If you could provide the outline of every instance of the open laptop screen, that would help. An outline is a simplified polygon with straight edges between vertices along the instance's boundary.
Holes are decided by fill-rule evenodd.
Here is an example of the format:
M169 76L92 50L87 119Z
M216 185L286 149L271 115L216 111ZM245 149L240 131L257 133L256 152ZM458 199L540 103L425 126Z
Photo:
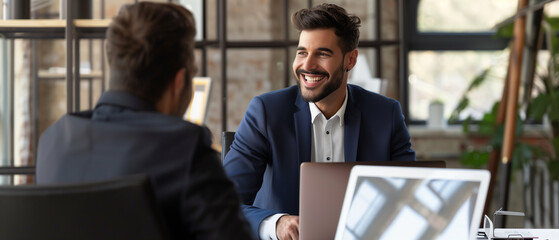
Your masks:
M409 168L401 168L368 166L362 167L353 167L349 180L335 239L470 239L478 228L486 194L489 176L486 170L476 170Z

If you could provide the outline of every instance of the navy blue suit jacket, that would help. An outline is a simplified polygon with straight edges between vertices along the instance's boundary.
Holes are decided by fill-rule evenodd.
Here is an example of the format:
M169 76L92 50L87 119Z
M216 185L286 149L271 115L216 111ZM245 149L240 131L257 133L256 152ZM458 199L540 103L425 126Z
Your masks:
M288 88L271 92L255 97L250 103L243 119L235 135L235 139L224 161L225 172L235 183L241 196L243 204L242 208L255 233L258 237L258 227L264 218L277 213L299 214L299 196L300 164L311 160L312 128L309 104L302 99L297 85ZM355 85L348 85L348 99L344 119L344 156L346 162L361 161L415 161L415 153L411 148L410 138L399 103L392 99L365 90Z

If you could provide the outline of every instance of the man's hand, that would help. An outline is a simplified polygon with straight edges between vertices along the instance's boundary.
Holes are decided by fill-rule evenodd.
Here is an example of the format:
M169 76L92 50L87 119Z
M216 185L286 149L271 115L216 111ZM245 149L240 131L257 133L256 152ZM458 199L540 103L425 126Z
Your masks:
M299 218L298 216L290 215L284 215L278 219L276 227L276 236L277 236L279 240L298 240L299 238Z

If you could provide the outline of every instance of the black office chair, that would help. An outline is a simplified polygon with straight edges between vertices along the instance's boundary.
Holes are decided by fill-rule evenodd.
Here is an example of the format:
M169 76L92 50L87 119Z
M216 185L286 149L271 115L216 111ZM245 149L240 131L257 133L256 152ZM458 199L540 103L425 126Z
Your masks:
M222 147L221 156L222 162L230 149L230 146L234 140L235 132L231 131L224 131L226 132L222 132Z
M82 240L117 239L167 239L167 234L162 223L159 219L154 195L149 178L143 175L134 175L113 180L82 184L46 185L0 186L0 239L78 239Z

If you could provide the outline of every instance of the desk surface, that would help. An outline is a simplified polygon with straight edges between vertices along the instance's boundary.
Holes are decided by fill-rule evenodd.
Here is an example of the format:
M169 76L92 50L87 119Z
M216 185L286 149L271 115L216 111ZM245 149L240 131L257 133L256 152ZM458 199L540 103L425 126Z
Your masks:
M533 234L531 235L538 238L535 239L540 240L558 240L559 238L559 229L526 229L520 228L522 229L507 229L507 231L526 232ZM482 232L485 230L480 228L479 231ZM496 231L503 230L501 229L496 229Z

